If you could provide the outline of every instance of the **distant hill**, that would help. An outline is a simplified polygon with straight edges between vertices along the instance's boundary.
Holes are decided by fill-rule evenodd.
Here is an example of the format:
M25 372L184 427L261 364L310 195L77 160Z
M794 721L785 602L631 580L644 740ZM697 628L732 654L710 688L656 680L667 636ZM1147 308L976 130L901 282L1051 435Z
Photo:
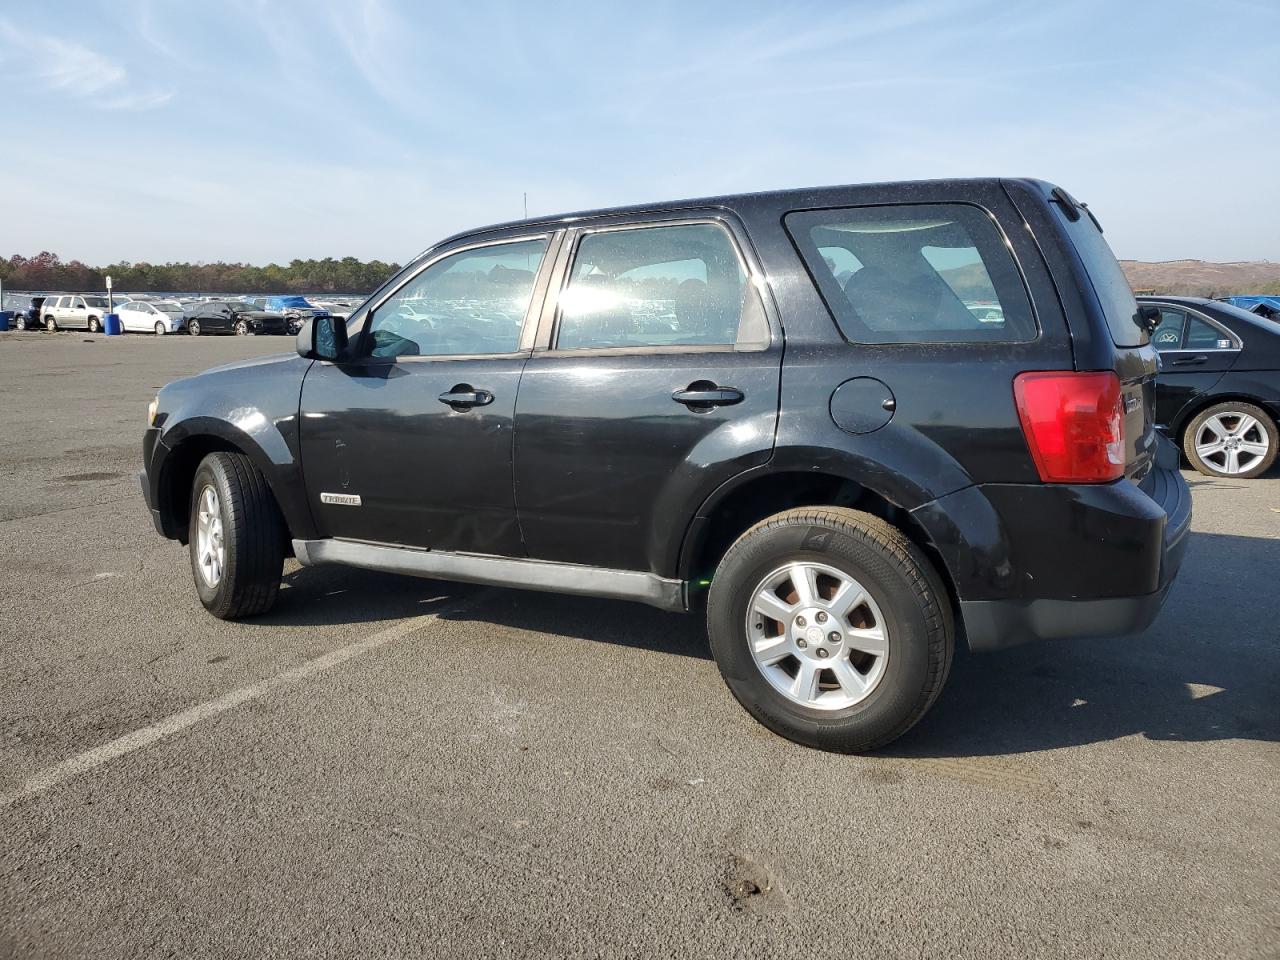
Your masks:
M1280 294L1280 263L1265 261L1220 263L1189 259L1157 262L1119 261L1134 291L1213 297L1267 293Z

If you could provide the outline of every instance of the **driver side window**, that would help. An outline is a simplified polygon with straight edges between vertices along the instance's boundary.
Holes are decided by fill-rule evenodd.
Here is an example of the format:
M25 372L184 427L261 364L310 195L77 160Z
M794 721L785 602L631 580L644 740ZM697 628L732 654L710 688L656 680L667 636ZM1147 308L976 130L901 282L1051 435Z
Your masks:
M369 330L373 342L372 357L422 356L457 356L503 354L518 352L522 326L547 243L546 238L476 247L441 259L421 273L375 310Z

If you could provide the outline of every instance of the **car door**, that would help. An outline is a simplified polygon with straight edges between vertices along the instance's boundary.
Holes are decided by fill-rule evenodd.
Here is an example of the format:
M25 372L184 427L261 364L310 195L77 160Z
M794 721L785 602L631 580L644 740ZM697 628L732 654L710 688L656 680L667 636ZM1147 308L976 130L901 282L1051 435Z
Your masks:
M80 329L87 329L88 324L87 319L88 313L84 298L76 296L71 298L66 314L66 321L63 325Z
M722 214L692 212L655 221L609 222L573 228L565 241L534 351L522 377L515 418L515 485L517 510L526 547L533 558L672 575L687 520L718 485L770 457L777 421L782 338L738 225Z
M1178 423L1182 411L1199 396L1211 389L1232 366L1239 354L1240 342L1231 332L1189 308L1173 305L1157 304L1161 316L1159 324L1152 335L1151 342L1160 353L1161 365L1156 382L1156 423L1163 428L1170 429Z
M462 243L433 254L400 277L391 292L352 321L357 330L343 362L315 361L304 379L301 401L301 439L307 494L320 536L514 557L525 555L514 509L512 485L512 428L518 384L532 343L534 322L550 269L549 252L557 237L551 232L526 233L479 243Z

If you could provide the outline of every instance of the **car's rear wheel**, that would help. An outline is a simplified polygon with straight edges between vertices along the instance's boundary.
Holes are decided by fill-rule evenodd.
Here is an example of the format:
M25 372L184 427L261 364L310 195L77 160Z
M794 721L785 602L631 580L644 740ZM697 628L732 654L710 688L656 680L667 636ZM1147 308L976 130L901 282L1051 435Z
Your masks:
M156 335L160 336L166 334L166 328L164 322L157 321L154 327L154 331Z
M96 333L101 331L101 323L97 317L89 317L87 327L89 332Z
M924 715L941 691L949 670L954 646L954 628L949 597L926 555L895 527L865 512L834 508L801 508L778 514L748 530L726 553L714 576L708 599L708 630L713 654L730 691L757 720L776 733L802 744L839 752L862 752L882 746L902 735Z
M15 320L15 328L19 331L26 331L28 322L25 316L18 316Z
M200 336L201 332L201 329L199 321L194 319L189 321L188 326L188 331L190 336Z
M199 465L193 482L189 526L189 548L194 581L201 602L210 613L224 620L263 614L272 607L278 591L284 559L284 523L265 479L244 454L220 452L208 455Z
M1236 401L1228 401L1211 406L1200 412L1187 427L1183 439L1184 451L1194 469L1207 476L1249 479L1265 473L1275 461L1280 447L1280 437L1275 420L1264 410L1252 404Z
M50 332L57 332L58 328L58 324L53 316L46 316L44 321L45 329Z
M237 320L234 326L234 331L236 335L243 336L247 336L249 333L249 328L247 322L242 319L241 320Z

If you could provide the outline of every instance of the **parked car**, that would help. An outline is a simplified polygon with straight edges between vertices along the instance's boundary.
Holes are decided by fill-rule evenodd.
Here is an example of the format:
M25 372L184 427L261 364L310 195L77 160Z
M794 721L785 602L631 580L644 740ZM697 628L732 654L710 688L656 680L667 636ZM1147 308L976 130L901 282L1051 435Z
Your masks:
M958 636L980 651L1040 638L1129 634L1153 620L1182 562L1192 507L1173 444L1155 431L1151 400L1158 359L1142 315L1093 215L1061 189L1038 181L976 179L783 191L592 212L477 229L442 241L389 281L344 324L321 315L302 329L296 355L230 365L164 386L149 409L141 483L158 532L188 544L196 594L217 618L260 615L273 605L287 551L305 565L332 563L438 578L643 601L667 610L705 610L712 652L732 694L766 727L805 744L841 751L867 750L895 740L927 711L943 687ZM999 318L976 318L964 299L1000 305Z
M1180 445L1192 466L1204 475L1245 479L1261 476L1274 464L1280 447L1280 324L1228 303L1200 298L1143 296L1138 301L1159 310L1159 325L1152 335L1152 342L1161 354L1162 365L1157 381L1156 417L1159 427Z
M187 304L184 309L186 325L190 335L195 336L210 333L234 333L239 335L260 334L280 334L286 331L284 319L278 314L261 311L242 301L226 300L210 300Z
M31 296L25 306L21 305L14 310L13 324L16 330L39 329L43 324L41 309L46 299L46 296Z
M296 334L305 321L314 317L328 314L327 310L314 306L304 296L290 296L254 297L251 302L260 310L280 314L285 320L288 334Z
M102 319L109 310L106 296L88 295L62 295L46 298L41 307L41 312L44 325L47 330L54 331L61 329L82 329L98 333L102 328Z
M116 312L121 321L122 328L129 332L153 332L158 335L181 332L186 328L186 316L182 305L174 301L152 301L132 300L116 307Z

